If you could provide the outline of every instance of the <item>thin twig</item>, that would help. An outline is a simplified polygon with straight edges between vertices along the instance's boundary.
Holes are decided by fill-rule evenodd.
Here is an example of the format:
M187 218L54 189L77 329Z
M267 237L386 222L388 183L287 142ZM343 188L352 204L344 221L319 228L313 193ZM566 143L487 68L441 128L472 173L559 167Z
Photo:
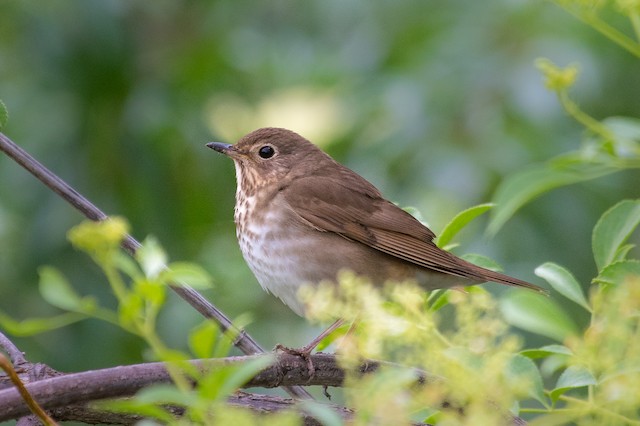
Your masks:
M98 221L105 220L108 216L81 194L39 162L5 135L0 132L0 149L39 180L91 220ZM251 355L266 352L248 333L235 327L226 315L194 289L184 283L176 283L170 288L206 318L212 319L217 322L223 331L229 330L232 334L238 336L234 343L244 354ZM128 234L121 245L129 254L133 255L141 247L140 243ZM311 395L302 387L285 387L285 389L292 397L308 399L312 399Z
M0 348L4 349L9 356L13 365L18 365L28 362L24 356L23 352L7 337L0 331Z

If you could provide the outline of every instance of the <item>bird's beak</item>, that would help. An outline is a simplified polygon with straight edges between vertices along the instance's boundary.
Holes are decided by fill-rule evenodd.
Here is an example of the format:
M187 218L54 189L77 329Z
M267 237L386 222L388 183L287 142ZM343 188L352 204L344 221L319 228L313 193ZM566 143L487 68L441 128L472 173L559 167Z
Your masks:
M220 142L211 142L206 144L206 146L220 153L227 154L227 152L233 147L231 146L233 145Z
M233 146L234 145L218 142L211 142L206 144L206 146L218 152L229 156L233 156L233 155L236 151Z

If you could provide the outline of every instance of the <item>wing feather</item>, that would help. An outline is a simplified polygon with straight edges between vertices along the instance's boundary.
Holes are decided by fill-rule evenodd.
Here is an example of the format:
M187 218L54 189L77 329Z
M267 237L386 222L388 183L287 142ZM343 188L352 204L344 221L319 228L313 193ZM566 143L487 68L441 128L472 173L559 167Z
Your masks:
M541 290L536 286L509 276L485 269L465 261L446 251L439 248L433 243L434 233L408 213L383 198L377 189L358 175L346 169L349 173L343 170L336 176L315 175L297 179L283 190L284 198L292 210L313 227L321 231L335 233L411 263L417 266L431 270L482 282L491 281Z

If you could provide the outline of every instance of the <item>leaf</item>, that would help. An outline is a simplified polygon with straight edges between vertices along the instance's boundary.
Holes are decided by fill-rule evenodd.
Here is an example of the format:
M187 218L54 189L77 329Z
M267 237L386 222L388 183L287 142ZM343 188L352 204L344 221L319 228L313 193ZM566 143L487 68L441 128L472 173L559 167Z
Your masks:
M539 348L529 349L524 350L520 352L522 355L532 359L546 357L550 355L565 355L570 356L574 354L567 346L554 344L550 345L543 346Z
M578 366L570 366L559 377L555 388L550 392L550 396L553 401L557 401L560 396L570 390L578 388L597 384L597 381L591 373L586 368Z
M310 400L304 400L297 405L300 409L315 419L319 421L319 423L325 426L343 426L345 423L338 413L325 404Z
M572 274L565 268L552 262L547 262L535 269L535 274L540 277L546 280L554 289L567 298L583 307L588 311L591 312L591 308L586 298L580 285Z
M162 277L168 281L178 285L188 284L190 286L197 289L204 289L212 287L212 278L208 272L203 268L196 264L188 262L172 262L162 273Z
M84 314L76 312L67 312L57 316L42 318L31 318L20 321L15 320L1 311L0 312L0 328L15 336L23 337L30 336L50 331L56 329L64 327L87 318Z
M221 387L218 397L224 397L229 395L239 389L259 372L272 364L275 360L275 354L261 354L261 355L244 363L239 367L233 367L234 369L233 374L226 378Z
M106 400L96 401L91 404L96 408L119 413L129 413L148 418L152 418L157 419L167 424L175 421L175 417L163 407L160 407L149 402L142 402L135 397L130 399ZM151 388L146 388L139 392L142 393ZM135 424L141 424L141 421Z
M141 279L143 275L138 264L128 254L119 251L115 255L114 261L117 268L129 277L134 280Z
M83 306L83 300L75 291L63 275L56 269L52 267L43 267L39 269L40 280L39 283L39 291L43 298L50 304L61 309L71 311L81 311Z
M193 354L198 358L209 358L213 356L213 351L220 332L219 328L213 321L207 320L193 328L189 334L189 346Z
M140 264L146 276L152 279L157 277L166 267L167 260L167 256L157 240L152 237L147 237L143 242L141 247L136 251L135 257Z
M577 334L577 326L551 298L530 292L518 291L510 291L506 295L500 302L500 309L507 322L515 326L528 331L552 338L558 341L563 341L566 337Z
M613 263L605 267L593 281L604 284L618 285L629 277L634 276L640 277L640 261L634 260L626 260Z
M432 291L429 293L427 301L430 311L435 312L448 304L449 304L449 291L444 289L438 289Z
M468 253L461 256L461 258L474 264L491 270L500 272L504 270L497 262L490 258L486 256L480 254L472 253Z
M506 366L505 377L516 389L522 386L524 381L530 396L546 406L547 402L544 391L543 382L542 377L539 370L533 361L529 358L515 353Z
M486 203L471 207L457 214L444 228L435 242L441 248L449 244L456 234L475 218L492 208L494 205L490 203Z
M6 106L2 100L0 100L0 130L7 124L8 120L8 111L6 107Z
M316 351L320 352L324 350L328 347L335 341L340 338L346 336L349 331L353 325L352 321L342 324L335 330L321 340L316 347Z
M620 250L624 250L624 243L640 222L640 200L625 200L620 202L605 212L598 221L594 228L592 236L592 245L595 261L599 272L616 259Z
M640 119L632 117L609 117L601 121L603 124L612 131L615 136L617 141L628 142L640 142ZM618 154L624 154L623 152Z
M197 396L192 392L183 392L174 385L168 384L156 384L143 389L136 394L135 399L138 403L145 404L161 405L174 404L187 407L196 401Z
M579 163L571 167L554 167L553 164L536 165L507 177L498 187L493 199L495 206L491 213L491 218L487 230L488 235L495 235L508 219L522 206L544 193L559 187L600 177L615 172L616 168L589 163Z

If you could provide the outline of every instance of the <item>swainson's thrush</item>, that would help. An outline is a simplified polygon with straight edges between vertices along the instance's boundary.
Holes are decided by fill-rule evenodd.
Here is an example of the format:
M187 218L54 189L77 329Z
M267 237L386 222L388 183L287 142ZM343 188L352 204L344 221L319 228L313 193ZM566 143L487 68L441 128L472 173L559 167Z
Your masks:
M375 187L361 176L337 162L306 139L291 131L280 128L261 128L245 136L234 145L216 142L208 143L208 147L228 156L234 161L237 181L235 213L237 236L243 256L262 287L279 298L300 316L306 310L297 297L298 289L305 284L335 279L338 271L345 269L369 278L375 283L414 279L427 290L477 284L488 281L542 291L539 287L524 281L477 266L437 247L433 241L435 234L411 215L383 197Z

